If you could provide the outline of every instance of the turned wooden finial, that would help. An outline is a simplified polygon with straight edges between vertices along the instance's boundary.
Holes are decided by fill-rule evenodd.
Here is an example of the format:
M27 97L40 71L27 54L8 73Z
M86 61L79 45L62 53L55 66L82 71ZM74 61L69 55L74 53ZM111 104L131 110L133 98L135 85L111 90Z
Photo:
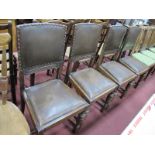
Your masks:
M11 36L7 33L1 33L0 36L0 45L2 48L2 68L1 73L2 71L1 75L2 75L0 78L0 90L2 93L2 104L6 104L7 100L8 83L7 72L7 66L6 53L6 49L8 44L11 39Z

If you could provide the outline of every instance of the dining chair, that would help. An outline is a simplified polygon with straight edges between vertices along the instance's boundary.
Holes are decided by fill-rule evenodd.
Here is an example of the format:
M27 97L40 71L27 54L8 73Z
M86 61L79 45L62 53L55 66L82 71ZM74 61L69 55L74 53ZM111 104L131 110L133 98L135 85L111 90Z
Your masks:
M122 98L126 93L131 86L135 84L135 80L137 76L136 74L123 65L121 63L117 62L119 54L120 48L126 33L127 33L127 27L123 26L117 26L113 25L115 26L110 26L104 42L103 48L102 48L100 56L97 62L97 70L101 72L104 76L105 75L112 80L116 82L119 86L118 90L120 91L121 95L120 97ZM106 54L110 54L110 53L114 55L112 59L113 60L105 61L104 62L104 57ZM125 88L122 87L126 86L125 87Z
M71 45L71 49L66 74L65 83L69 82L84 99L90 104L91 104L96 101L100 104L101 108L101 112L102 112L108 108L111 101L116 94L117 90L117 84L103 75L99 72L93 68L93 66L97 50L97 46L101 35L102 29L103 26L101 24L91 23L79 23L72 26L73 33L73 37ZM80 69L80 65L84 63L84 62L89 60L89 65L82 69ZM106 97L105 101L102 97Z
M145 77L148 72L149 68L147 65L131 56L130 57L130 53L131 53L135 43L138 37L140 32L140 28L137 26L129 26L127 27L128 29L123 42L121 47L120 54L118 60L118 61L124 65L132 71L139 77L135 85L135 89L137 87L141 80ZM129 54L126 57L127 52L127 50Z
M149 46L148 47L149 43L148 45L149 41L150 41L152 28L149 26L141 26L143 27L139 27L141 28L141 32L140 33L139 38L141 38L141 42L137 44L141 44L139 46L139 50L137 51L132 51L131 56L135 58L143 63L149 67L149 69L148 73L145 78L146 79L154 69L155 65L155 59L149 58L151 57L147 56L152 53L148 50ZM147 54L148 52L149 54Z
M88 112L89 104L76 93L72 90L60 79L61 69L64 62L64 57L66 36L67 28L65 25L52 23L35 23L31 24L25 24L17 26L17 31L19 55L19 69L20 83L20 87L22 106L22 110L24 113L25 102L34 123L34 125L38 133L43 133L46 129L74 116L75 122L73 131L78 132L81 126L83 120L86 116ZM26 75L30 75L41 71L45 71L52 68L56 68L57 72L55 79L44 82L38 84L34 84L34 86L26 87L25 89L24 82L24 78Z

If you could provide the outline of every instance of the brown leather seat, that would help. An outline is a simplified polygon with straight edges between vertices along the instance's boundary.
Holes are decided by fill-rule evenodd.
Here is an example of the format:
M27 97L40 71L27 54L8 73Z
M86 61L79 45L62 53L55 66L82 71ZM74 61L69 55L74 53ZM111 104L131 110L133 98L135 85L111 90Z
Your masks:
M105 75L106 75L116 82L117 84L121 85L125 83L133 80L136 76L136 74L135 74L124 66L119 63L114 61L110 61L110 62L103 63L99 66L98 70Z
M97 99L101 96L110 92L114 90L117 86L114 82L110 80L94 69L92 68L86 68L86 69L71 73L70 75L70 79L73 84L78 90L82 95L82 96L86 97L89 102L95 101Z
M140 75L148 71L149 69L149 67L144 64L136 59L130 56L126 56L126 57L119 59L120 62L127 67L132 70L132 71L138 75Z
M64 118L73 114L77 111L81 110L89 105L79 96L66 85L60 80L55 80L47 81L47 82L33 86L33 87L26 88L24 94L27 99L28 105L32 116L38 131L40 131L44 129L48 126L50 126L59 121L63 120Z

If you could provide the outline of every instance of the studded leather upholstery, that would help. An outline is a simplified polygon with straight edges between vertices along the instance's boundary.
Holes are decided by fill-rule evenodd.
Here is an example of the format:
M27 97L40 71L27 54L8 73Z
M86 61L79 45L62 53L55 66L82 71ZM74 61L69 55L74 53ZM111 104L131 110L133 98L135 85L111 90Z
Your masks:
M84 56L88 56L89 57L95 54L96 53L97 45L97 44L99 40L101 35L102 25L98 24L90 23L78 23L80 24L75 24L73 40L73 43L71 48L70 57L73 59L79 59Z
M33 24L25 24L17 26L18 34L18 39L19 57L21 57L21 59L19 59L20 66L26 74L30 74L39 70L52 67L58 67L63 62L66 33L67 29L65 25L60 24L46 23L35 23Z
M132 70L132 71L138 75L140 75L146 72L147 70L148 72L149 67L140 61L130 56L126 56L126 57L119 59L120 62L128 68Z
M132 50L134 46L140 32L140 28L135 26L134 27L132 26L133 27L128 27L128 30L125 38L124 41L122 49L122 51L131 50Z
M131 81L136 78L136 74L135 74L127 68L119 63L114 61L109 61L111 62L107 62L100 65L98 69L99 69L99 71L105 75L106 75L113 80L118 84L121 85L127 82Z
M18 44L20 50L19 55L20 69L20 73L29 74L39 71L48 69L54 67L59 68L62 63L63 63L64 59L63 59L65 47L66 30L66 26L52 23L50 24L45 23L41 24L35 23L37 24L29 24L18 26ZM60 80L56 79L57 80L52 80L36 85L23 89L24 98L28 106L31 115L34 121L36 127L39 132L51 126L56 124L69 117L76 115L85 110L89 105L89 104L72 90ZM21 85L23 81L19 84Z
M102 53L107 54L113 53L117 52L120 48L122 43L127 30L128 29L124 26L111 26L109 29L108 33L106 37L102 51Z
M81 110L89 105L79 96L66 85L60 80L52 80L47 82L27 88L24 93L32 116L38 130L38 131L42 130L48 126L52 125L57 122L62 120L66 117L71 115L80 110Z
M117 86L114 82L107 78L97 71L95 69L91 68L86 68L88 69L79 70L81 71L74 72L70 74L70 79L73 84L82 95L83 96L90 102L94 101L100 97L114 90Z

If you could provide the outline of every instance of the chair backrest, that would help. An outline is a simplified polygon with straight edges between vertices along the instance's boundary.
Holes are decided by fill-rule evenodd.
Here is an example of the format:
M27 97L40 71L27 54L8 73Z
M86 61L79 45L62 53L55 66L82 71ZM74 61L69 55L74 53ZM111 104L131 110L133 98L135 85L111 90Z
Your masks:
M66 34L67 28L66 26L61 24L47 23L35 23L31 24L25 24L17 26L17 35L18 41L17 39L18 44L19 54L19 63L20 71L21 71L25 74L30 74L34 73L38 71L44 70L52 68L60 68L63 63L64 59L65 48Z
M121 51L123 52L128 50L132 50L138 37L140 33L140 28L136 26L129 26L123 42L122 44Z
M104 56L107 55L111 54L114 55L119 53L117 52L119 52L124 38L127 31L127 27L126 27L122 25L113 25L115 26L110 26L106 36L105 39L104 44L103 42L103 47L102 47L100 56L98 60L98 64L102 63Z
M149 48L149 44L153 30L151 26L146 26L146 31L145 35L141 48L141 50L145 50L145 49Z
M127 31L127 27L120 25L122 26L113 26L109 27L109 30L105 39L103 49L102 47L102 52L100 53L106 54L115 53L119 51L124 38Z
M151 46L155 46L155 26L153 26L153 31L151 43Z
M143 44L145 38L146 32L146 26L140 26L140 32L134 46L132 50L132 53L139 52Z
M101 24L91 23L80 23L73 25L73 37L72 41L71 46L70 56L69 56L72 61L85 59L86 58L90 58L96 54L97 50L97 45L99 41L101 34L102 30L102 26Z
M155 46L155 26L151 26L152 32L150 39L148 43L148 48Z
M0 78L0 90L2 93L2 104L6 104L7 98L8 83L7 72L7 64L6 55L6 51L7 45L11 39L10 35L7 33L4 33L0 34L0 45L2 48L2 76Z

